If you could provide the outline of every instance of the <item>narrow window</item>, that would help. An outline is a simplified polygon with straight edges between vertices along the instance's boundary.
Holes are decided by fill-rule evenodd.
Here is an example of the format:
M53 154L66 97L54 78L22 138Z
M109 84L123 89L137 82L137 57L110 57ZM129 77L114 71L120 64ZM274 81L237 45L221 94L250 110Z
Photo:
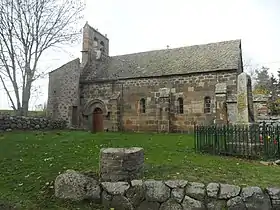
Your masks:
M106 117L107 120L110 120L111 116L111 112L108 112L107 116Z
M184 113L184 109L183 98L180 97L179 99L178 97L177 104L178 102L177 107L177 113L179 114L183 114Z
M204 113L210 113L211 109L211 98L208 96L207 95L204 99Z
M72 125L74 126L78 125L78 110L77 106L73 106L72 109Z
M95 36L94 38L94 47L97 47L98 45L98 40Z
M145 99L143 97L140 101L140 113L145 113L146 109Z
M101 51L105 52L104 51L105 49L104 46L104 42L102 40L100 43L101 47Z

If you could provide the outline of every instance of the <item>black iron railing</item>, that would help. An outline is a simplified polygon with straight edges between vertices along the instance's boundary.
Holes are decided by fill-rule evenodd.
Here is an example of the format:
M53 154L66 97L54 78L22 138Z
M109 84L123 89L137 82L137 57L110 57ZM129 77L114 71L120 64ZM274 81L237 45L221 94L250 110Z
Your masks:
M280 126L271 124L261 123L262 124L238 125L226 125L220 126L216 125L210 126L195 125L194 129L195 141L195 147L196 151L218 155L222 155L239 156L247 158L262 159L276 159L280 158L280 148L279 144L280 132Z

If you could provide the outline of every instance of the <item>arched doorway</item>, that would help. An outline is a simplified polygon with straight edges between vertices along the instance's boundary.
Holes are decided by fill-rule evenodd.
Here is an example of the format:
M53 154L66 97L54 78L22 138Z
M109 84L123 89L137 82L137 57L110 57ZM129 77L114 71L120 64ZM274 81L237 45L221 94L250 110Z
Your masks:
M94 109L93 114L93 131L96 132L102 132L104 131L103 118L103 111L99 108L98 107Z

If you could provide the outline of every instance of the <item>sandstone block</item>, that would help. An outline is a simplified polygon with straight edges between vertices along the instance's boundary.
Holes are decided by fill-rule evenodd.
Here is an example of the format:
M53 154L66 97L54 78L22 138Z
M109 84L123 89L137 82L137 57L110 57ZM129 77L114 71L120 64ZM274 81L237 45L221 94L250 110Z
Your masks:
M241 188L238 186L226 184L220 184L220 193L218 197L221 199L228 199L239 195Z
M146 181L144 182L146 189L146 199L147 201L158 202L165 202L170 196L170 188L169 188L161 181Z
M182 180L168 180L164 182L168 187L173 188L183 188L187 185L188 181Z
M279 188L269 187L271 188L266 188L266 192L267 192L271 200L271 202L274 210L275 209L280 209L280 190Z
M126 195L126 196L130 201L134 207L139 206L141 202L145 199L145 188L144 184L142 180L135 180L131 181L131 187L127 190Z
M217 183L209 183L207 186L206 190L207 192L207 196L211 198L217 198L220 187L221 186Z
M144 152L142 148L133 147L135 148L113 148L101 149L100 156L100 172L101 180L104 181L116 182L119 181L130 181L134 179L141 179L143 174L144 158Z
M263 193L263 191L258 187L246 187L242 189L241 193L241 197L243 200L247 208L247 209L262 210L268 210L272 208L270 199L268 195Z
M245 210L247 209L245 204L240 196L238 196L233 198L232 198L227 201L227 204L228 210Z
M182 199L183 200L185 195L185 191L184 188L174 188L173 190L172 188L171 194L171 198L175 200L176 202L181 203L182 203Z
M279 188L269 187L271 188L266 188L266 190L268 194L272 200L280 200L280 188Z
M107 192L106 191L102 191L101 199L102 201L102 205L103 205L105 209L109 209L111 205L111 202L113 198L114 197Z
M145 201L142 202L138 208L135 209L137 210L158 210L160 206L161 205L157 202L150 202L145 200Z
M101 191L100 187L97 181L92 178L86 176L73 170L67 170L66 173L60 174L56 179L54 184L55 192L55 196L59 198L72 200L73 201L80 201L86 199L95 200L99 200Z
M125 193L129 188L129 183L125 182L102 182L101 184L104 190L110 194L111 195L124 195Z
M183 209L181 205L175 201L173 200L167 200L166 202L162 203L159 209L162 210L181 210Z
M226 209L226 201L224 200L215 200L207 204L207 210L222 210Z
M187 185L186 190L186 195L187 195L193 198L200 200L204 200L206 193L205 189L205 185L203 183L191 182Z
M117 210L119 209L122 210L134 210L133 206L132 205L126 197L119 195L115 196L114 196L111 202L111 204L110 208L113 208Z
M182 203L183 210L206 210L206 208L202 202L194 199L188 196L185 196L185 197Z

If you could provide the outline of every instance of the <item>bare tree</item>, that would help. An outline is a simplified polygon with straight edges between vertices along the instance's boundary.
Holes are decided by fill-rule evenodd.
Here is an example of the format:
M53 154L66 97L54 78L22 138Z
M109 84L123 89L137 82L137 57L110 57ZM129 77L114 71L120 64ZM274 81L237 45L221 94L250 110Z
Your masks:
M83 3L78 0L0 0L0 80L9 99L14 110L21 115L27 115L32 86L33 82L45 73L38 70L38 63L44 52L54 47L60 47L63 45L72 43L77 40L80 34L80 30L76 28L82 18L82 14L84 7ZM12 85L13 91L9 91L8 84Z
M252 60L250 59L248 59L244 61L243 66L244 71L251 77L252 81L252 86L255 86L256 82L257 71L257 67L252 64Z

